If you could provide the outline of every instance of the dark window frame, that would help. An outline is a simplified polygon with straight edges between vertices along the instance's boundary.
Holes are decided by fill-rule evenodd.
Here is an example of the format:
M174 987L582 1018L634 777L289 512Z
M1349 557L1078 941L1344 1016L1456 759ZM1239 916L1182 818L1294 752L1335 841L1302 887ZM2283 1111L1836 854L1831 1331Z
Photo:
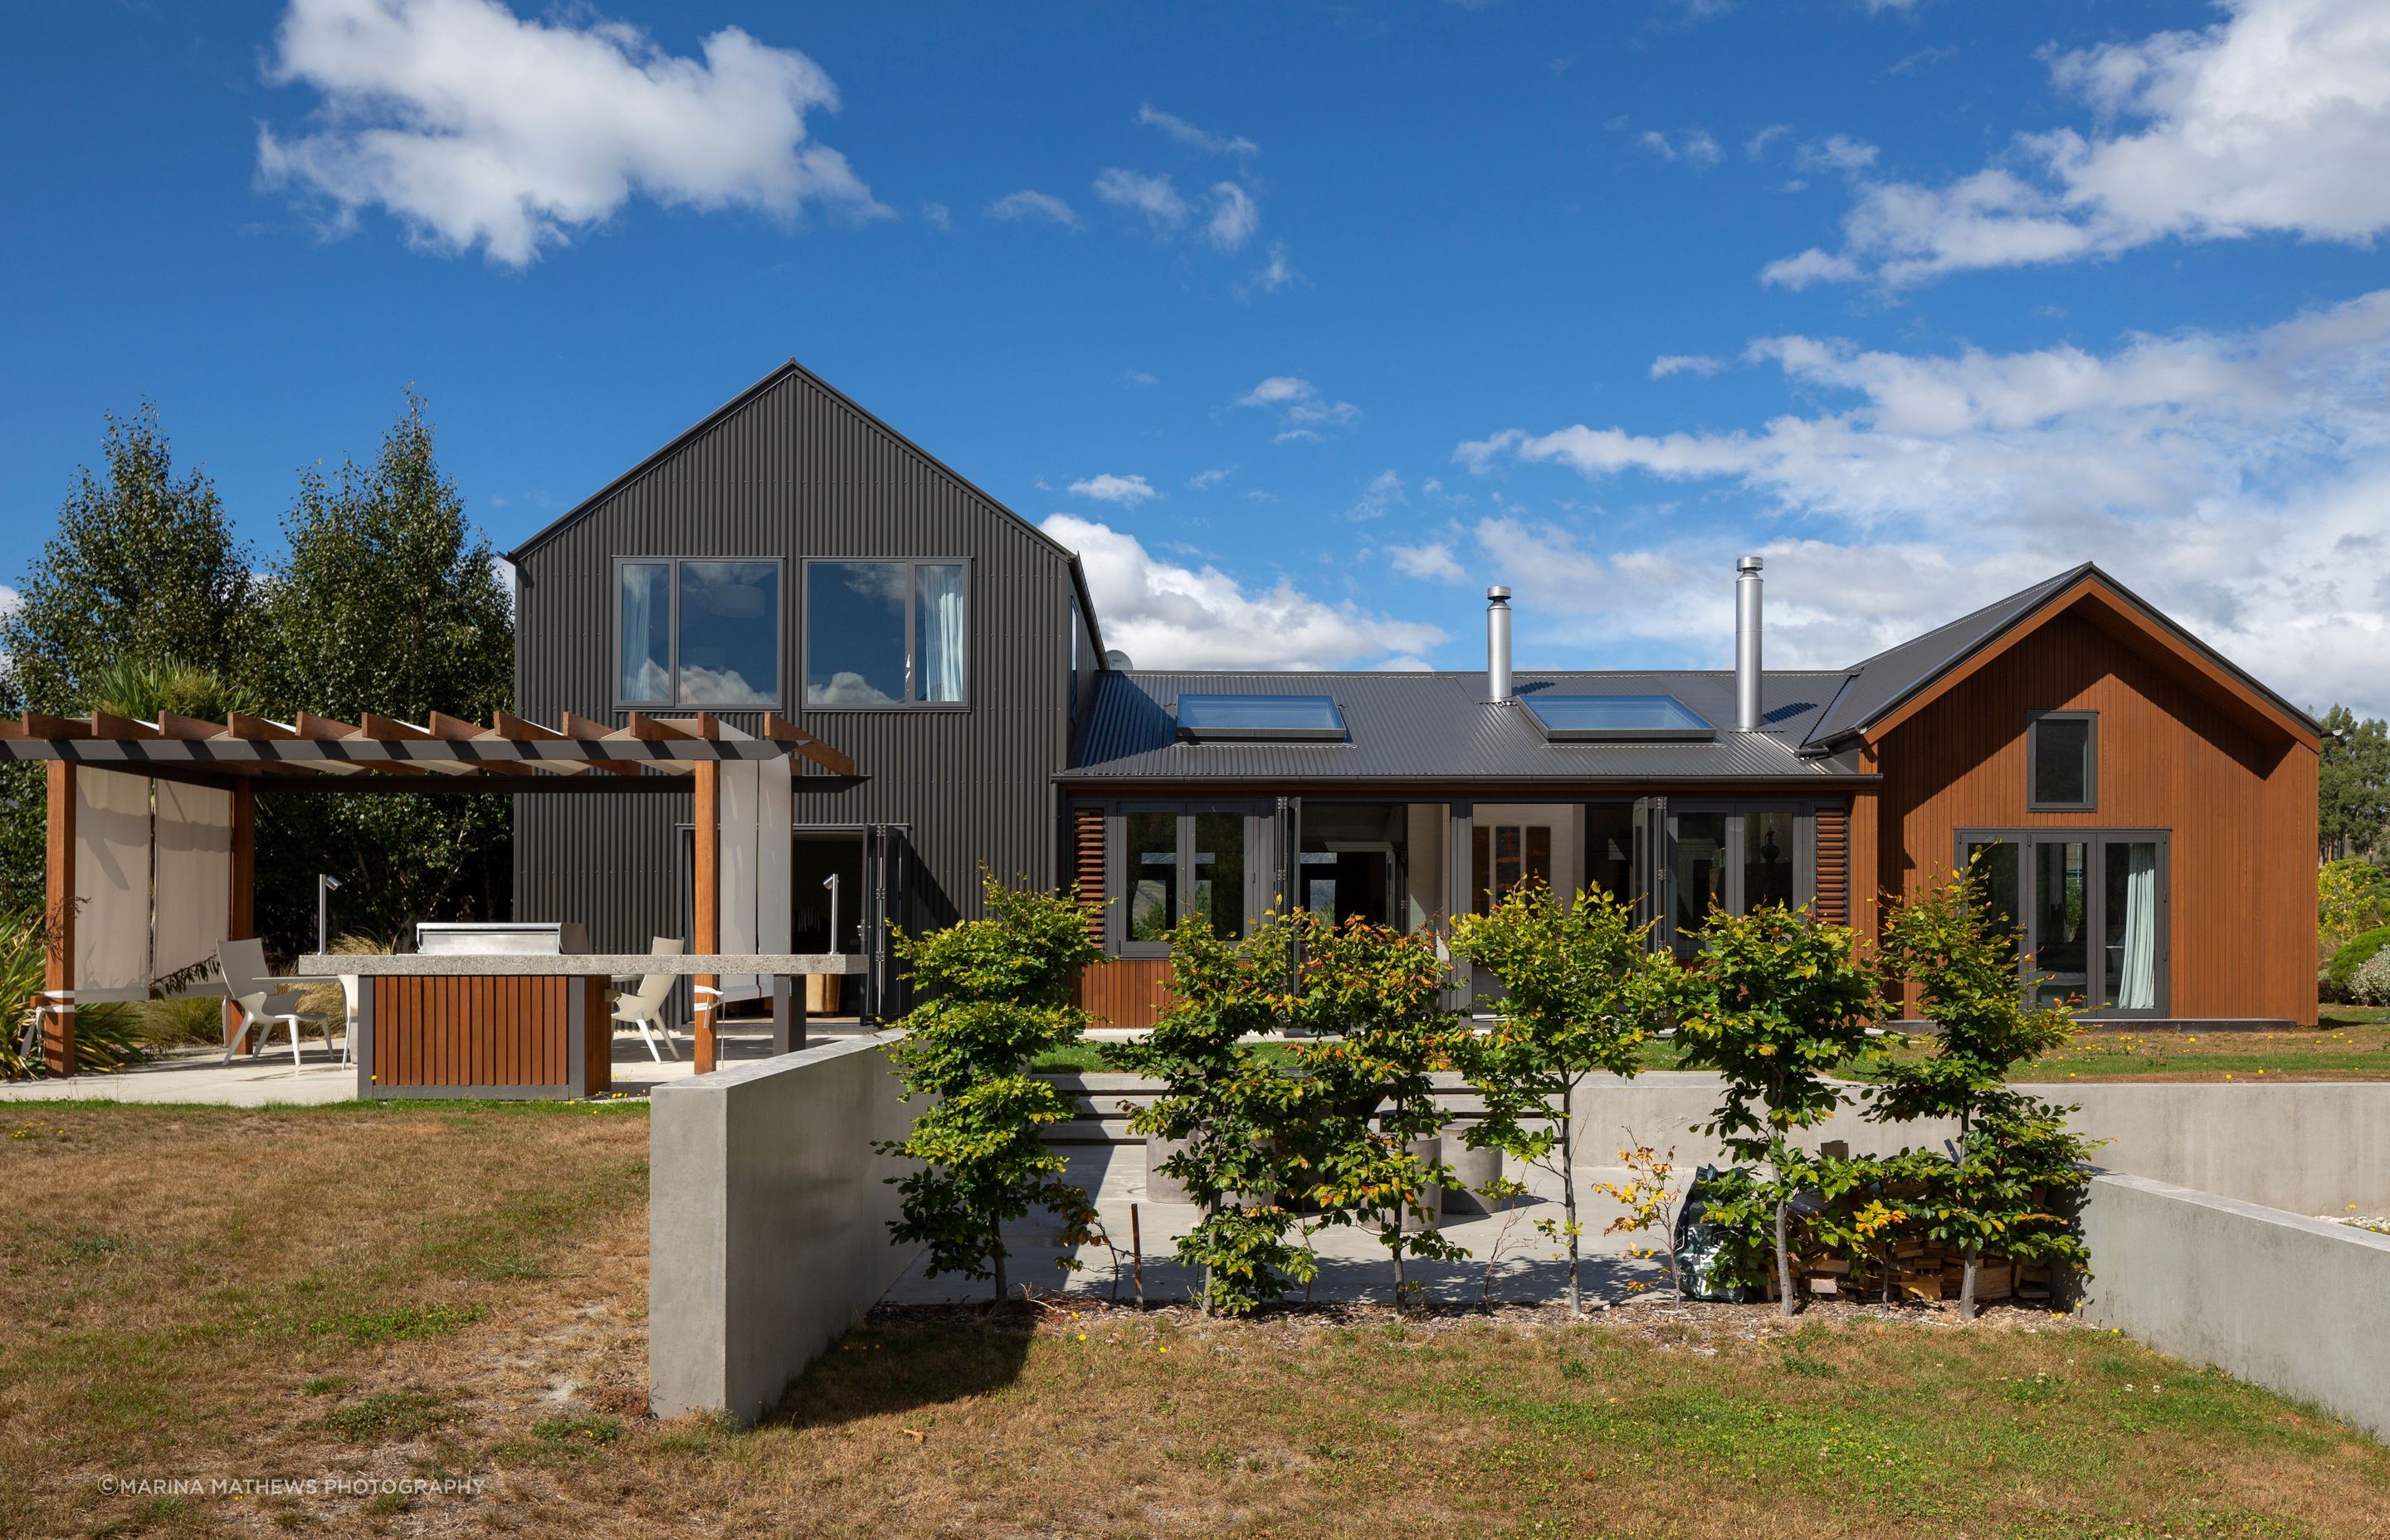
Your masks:
M800 606L798 660L798 699L803 711L825 712L969 712L972 708L978 648L972 637L976 611L974 559L968 557L846 556L811 555L799 559ZM816 704L805 695L811 675L810 574L815 566L853 564L902 565L907 569L904 629L905 699L885 703ZM960 566L963 571L965 655L963 699L957 701L927 701L917 697L919 664L915 650L918 629L918 569L923 566Z
M2026 995L2035 978L2032 919L2037 911L2037 863L2030 853L2034 844L2079 842L2088 846L2085 924L2088 959L2098 958L2098 967L2086 979L2086 1007L2076 1014L2088 1020L2144 1020L2171 1019L2170 988L2172 926L2171 903L2171 829L2165 828L2046 826L2017 828L1962 828L1954 832L1953 868L1964 872L1970 845L2010 843L2019 849L2017 907L2019 990ZM2113 982L2105 978L2105 853L2108 844L2155 844L2158 932L2154 946L2153 1005L2120 1010L2091 995L2109 993Z
M707 711L718 712L785 711L789 709L787 624L790 613L788 558L767 554L617 555L610 559L608 638L609 698L612 712L672 712ZM777 569L772 651L778 687L771 702L728 706L680 704L680 658L681 567L687 563L729 563L766 561ZM622 572L626 566L667 566L667 697L664 700L637 700L623 696L623 649Z
M1269 845L1271 815L1267 806L1246 799L1126 799L1103 804L1105 837L1106 940L1112 956L1124 958L1165 958L1171 953L1167 942L1136 940L1130 937L1132 892L1127 833L1128 817L1137 815L1164 815L1176 817L1175 908L1182 918L1189 912L1194 869L1192 859L1195 821L1199 815L1230 815L1243 818L1244 866L1240 905L1246 918L1242 934L1250 935L1273 884L1272 869L1264 864L1277 859Z
M2099 798L2100 736L2098 711L2070 709L2030 712L2026 736L2026 809L2030 812L2097 812ZM2085 749L2085 800L2080 802L2046 802L2038 796L2041 728L2044 723L2053 721L2082 721L2088 724Z

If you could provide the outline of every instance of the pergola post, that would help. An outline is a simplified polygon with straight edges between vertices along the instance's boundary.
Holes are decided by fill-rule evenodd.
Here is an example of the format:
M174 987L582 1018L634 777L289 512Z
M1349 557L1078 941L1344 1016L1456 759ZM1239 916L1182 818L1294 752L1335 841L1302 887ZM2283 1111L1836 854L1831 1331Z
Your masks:
M45 911L45 991L71 992L75 988L77 813L76 765L54 761L46 765ZM76 1070L75 1016L71 1002L44 1015L43 1055L49 1074L71 1077Z
M694 791L693 934L689 949L698 954L717 954L720 944L720 828L721 789L719 762L707 760L697 762L693 771ZM716 1068L715 1017L719 1002L720 976L699 975L693 980L694 1070L701 1075Z
M244 778L231 787L230 847L226 941L251 939L255 933L254 908L254 785ZM225 1043L229 1049L238 1026L239 1015L237 1006L228 997L223 1010ZM253 1055L257 1044L247 1045Z

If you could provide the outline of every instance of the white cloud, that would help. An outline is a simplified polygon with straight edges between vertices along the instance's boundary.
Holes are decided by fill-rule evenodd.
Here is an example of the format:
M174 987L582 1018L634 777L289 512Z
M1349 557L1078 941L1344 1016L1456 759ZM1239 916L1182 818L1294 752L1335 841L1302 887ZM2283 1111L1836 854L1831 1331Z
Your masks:
M1184 199L1176 191L1168 175L1150 175L1121 168L1108 168L1099 173L1093 185L1098 197L1103 201L1141 213L1156 235L1168 235L1185 225L1190 212Z
M1765 266L1760 276L1763 284L1779 285L1799 291L1814 282L1848 280L1859 276L1860 267L1848 257L1812 248L1790 258L1780 259Z
M1160 560L1137 539L1099 523L1058 512L1043 521L1045 533L1079 553L1109 644L1124 651L1142 668L1335 668L1423 652L1446 640L1446 634L1433 625L1399 621L1345 603L1330 603L1312 598L1282 576L1268 589L1253 591L1214 566L1189 567Z
M1223 181L1212 188L1214 202L1214 212L1207 226L1207 237L1215 250L1225 252L1234 252L1249 242L1259 226L1259 211L1253 200L1244 188L1235 183Z
M1650 370L1650 378L1659 379L1680 374L1706 377L1715 375L1726 366L1724 361L1709 355L1660 355L1654 359Z
M1790 132L1790 125L1780 122L1765 126L1747 138L1743 148L1746 158L1755 161L1761 160L1773 141Z
M921 213L924 220L942 231L951 230L952 225L951 211L945 203L933 201L924 203L921 208Z
M1803 146L1797 159L1799 166L1805 171L1855 174L1875 164L1880 153L1878 146L1838 134Z
M1069 227L1076 228L1081 222L1076 212L1064 199L1034 189L1022 189L1004 196L991 204L987 212L991 217L1009 221L1043 219Z
M2390 289L2247 332L2135 336L2103 354L2066 346L2013 353L1904 354L1802 337L1766 339L1750 351L1804 393L1844 404L1781 415L1743 430L1652 435L1581 425L1539 434L1512 430L1458 446L1456 457L1482 471L1525 462L1562 465L1598 481L1627 473L1740 487L1801 524L1798 538L1776 541L1803 581L1775 584L1812 617L1790 634L1815 641L1789 657L1835 664L2084 558L2097 559L2256 674L2299 699L2390 706L2373 661L2390 639ZM1604 597L1625 581L1689 580L1699 605L1726 604L1724 545L1684 541L1652 551L1597 554L1574 534L1512 518L1481 522L1474 533L1520 585L1549 584L1549 602L1608 617L1599 623L1660 635L1687 617L1611 614ZM1688 635L1711 635L1704 618Z
M1158 377L1145 370L1130 369L1124 372L1122 379L1123 383L1135 387L1148 387L1159 383Z
M1236 467L1232 465L1227 467L1208 468L1198 473L1189 479L1188 485L1194 490L1205 491L1224 481L1235 472Z
M1276 442L1317 442L1330 430L1347 429L1358 423L1364 414L1353 403L1326 399L1310 381L1298 376L1269 377L1232 404L1235 407L1255 407L1275 411L1281 430Z
M1896 286L1962 269L2016 266L2110 255L2164 239L2213 240L2271 232L2365 245L2390 226L2390 181L2379 170L2390 156L2390 8L2374 0L2226 0L2227 19L2201 32L2173 32L2050 56L2053 81L2093 109L2092 126L2016 135L2002 161L1938 186L1900 180L1866 184L1845 220L1840 268L1810 263L1807 279L1871 276Z
M1305 282L1302 274L1293 268L1289 261L1285 244L1274 242L1268 247L1266 264L1239 291L1241 298L1256 292L1269 294Z
M1248 137L1225 135L1204 130L1175 115L1146 104L1141 106L1134 121L1140 125L1155 127L1181 146L1211 154L1246 158L1259 154L1259 147Z
M1399 572L1420 580L1458 584L1466 582L1468 575L1456 558L1450 543L1438 541L1414 545L1395 545L1386 548L1390 564Z
M1087 498L1094 501L1117 504L1125 508L1132 508L1160 495L1142 474L1121 476L1110 472L1073 481L1067 489L1070 494Z
M1375 520L1393 507L1407 502L1404 481L1395 470L1389 468L1372 478L1356 503L1345 515L1346 519L1356 521Z
M703 211L751 208L793 222L808 203L856 218L887 214L840 152L809 139L807 114L838 109L837 87L810 58L727 27L704 38L701 59L669 55L628 23L563 19L526 22L495 0L292 0L278 27L266 75L273 83L311 85L323 99L312 128L289 138L261 124L258 139L260 182L327 201L342 230L366 207L386 208L422 247L456 253L479 248L493 261L519 267L610 217L634 197Z
M1670 162L1681 161L1703 167L1716 165L1723 158L1723 151L1715 139L1704 129L1695 128L1672 135L1656 130L1645 131L1638 135L1638 142Z

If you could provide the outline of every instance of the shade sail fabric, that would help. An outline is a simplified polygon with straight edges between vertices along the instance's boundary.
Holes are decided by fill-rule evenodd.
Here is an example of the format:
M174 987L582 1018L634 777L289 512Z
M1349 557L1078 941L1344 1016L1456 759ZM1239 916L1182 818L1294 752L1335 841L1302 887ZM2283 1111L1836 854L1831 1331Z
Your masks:
M150 981L151 782L146 777L124 774L86 772L76 776L75 987L85 991L147 988Z
M225 790L160 780L156 784L154 930L150 966L153 977L162 978L212 957L230 929L233 794ZM131 779L125 776L91 778Z

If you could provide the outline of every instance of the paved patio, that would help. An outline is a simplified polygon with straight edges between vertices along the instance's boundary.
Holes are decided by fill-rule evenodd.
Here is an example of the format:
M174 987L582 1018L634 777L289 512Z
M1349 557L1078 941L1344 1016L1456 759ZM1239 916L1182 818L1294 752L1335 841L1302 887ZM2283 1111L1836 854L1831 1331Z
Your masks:
M1078 1250L1079 1272L1060 1271L1059 1228L1048 1216L1035 1215L1007 1227L1009 1282L1016 1293L1022 1283L1102 1299L1137 1297L1130 1258L1132 1204L1143 1235L1145 1300L1152 1303L1187 1302L1200 1281L1197 1271L1168 1261L1176 1239L1194 1226L1200 1215L1193 1204L1153 1202L1146 1197L1144 1148L1138 1143L1071 1147L1068 1178L1094 1197L1101 1222L1121 1251L1119 1262L1101 1245ZM1563 1213L1557 1177L1533 1170L1524 1176L1532 1194L1507 1216L1453 1213L1444 1233L1471 1251L1473 1260L1451 1263L1406 1259L1406 1278L1421 1284L1429 1301L1474 1304L1486 1288L1487 1260L1500 1248L1491 1287L1494 1303L1553 1302L1566 1298L1565 1250L1534 1232L1535 1222ZM1590 1194L1587 1183L1623 1178L1623 1172L1581 1166L1577 1191L1584 1223L1582 1279L1587 1305L1626 1298L1634 1286L1664 1287L1665 1263L1639 1261L1624 1254L1645 1238L1598 1233L1621 1209L1613 1200ZM1314 1238L1322 1262L1312 1297L1317 1301L1392 1302L1394 1268L1375 1229L1327 1229ZM918 1262L885 1296L891 1303L978 1302L989 1297L991 1285L946 1277L930 1280Z
M339 1050L309 1039L295 1069L288 1049L224 1061L221 1049L203 1047L173 1050L150 1062L115 1073L0 1083L0 1103L76 1100L246 1107L321 1105L355 1099L355 1068L340 1063ZM654 1062L636 1034L616 1034L611 1046L616 1093L643 1096L656 1084L694 1073L690 1046L684 1033L681 1059ZM725 1064L770 1057L769 1027L732 1023L718 1034L718 1056ZM862 1031L854 1020L816 1019L809 1027L815 1042Z

